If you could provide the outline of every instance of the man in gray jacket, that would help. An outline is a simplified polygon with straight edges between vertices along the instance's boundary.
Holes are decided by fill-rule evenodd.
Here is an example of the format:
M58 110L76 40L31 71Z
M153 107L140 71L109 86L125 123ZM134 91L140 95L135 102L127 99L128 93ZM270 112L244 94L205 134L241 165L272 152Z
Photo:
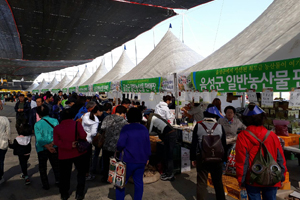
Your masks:
M216 122L222 116L214 105L210 104L207 109L204 113L204 120L196 125L193 132L192 145L190 151L190 158L192 162L192 165L197 167L197 200L205 200L207 193L207 185L208 173L210 173L212 178L216 194L216 199L221 200L225 200L225 195L222 180L222 166L226 159L226 137L225 132L222 126ZM212 143L211 149L207 148L207 143L210 143L205 140L209 134L210 135L215 138L219 138L219 140L213 140L217 146L214 146ZM209 153L211 157L206 157Z

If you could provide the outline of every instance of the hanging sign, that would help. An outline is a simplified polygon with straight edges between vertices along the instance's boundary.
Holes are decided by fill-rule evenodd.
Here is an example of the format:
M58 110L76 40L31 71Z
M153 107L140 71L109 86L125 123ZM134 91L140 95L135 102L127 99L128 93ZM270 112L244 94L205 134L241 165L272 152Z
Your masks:
M153 101L154 99L154 97L155 93L153 92L151 92L149 98L150 101Z
M79 92L89 92L89 86L87 85L83 86L79 86L78 89Z
M192 72L191 77L194 89L202 91L203 89L211 90L215 89L221 92L243 92L247 89L254 89L260 93L264 88L273 88L273 91L280 92L286 91L289 92L292 88L296 88L300 86L300 58L295 58L297 59L292 59L270 62L255 64L235 67L225 68L203 71ZM179 85L179 79L178 82Z
M63 88L62 91L65 95L68 91L67 88Z
M42 89L41 92L44 93L50 90L48 89Z
M61 90L59 89L52 89L51 92L56 93L57 93Z
M267 108L273 108L273 93L272 89L264 89L262 93L262 97L261 101L262 107Z
M70 87L69 89L69 93L76 92L76 87Z
M161 83L161 79L159 76L158 78L140 79L133 80L129 80L121 81L121 88L123 92L138 92L142 93L159 92L160 87Z
M289 108L294 109L300 109L300 91L298 90L296 91L294 91L290 92Z
M109 92L110 90L111 82L107 82L103 83L93 84L93 91L96 92Z
M39 93L39 90L32 90L32 93Z
M162 77L161 86L161 90L164 91L174 91L174 76L172 75L168 75L170 76Z
M257 97L255 90L248 90L247 93L248 98L249 102L258 102Z

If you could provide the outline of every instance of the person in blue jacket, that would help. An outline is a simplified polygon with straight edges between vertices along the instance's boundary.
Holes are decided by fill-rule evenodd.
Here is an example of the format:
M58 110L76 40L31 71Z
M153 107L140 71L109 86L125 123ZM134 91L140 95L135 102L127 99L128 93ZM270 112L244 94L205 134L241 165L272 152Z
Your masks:
M127 114L127 119L130 124L124 126L121 131L119 139L117 145L117 150L124 153L123 160L126 164L126 184L128 181L129 177L133 177L135 188L134 196L134 200L141 200L143 195L143 180L144 170L147 163L148 165L149 158L151 154L151 149L148 129L144 126L139 123L142 119L142 115L141 111L137 108L130 108ZM116 192L116 200L123 200L125 196L125 188L121 189L117 187ZM123 155L120 153L120 157Z

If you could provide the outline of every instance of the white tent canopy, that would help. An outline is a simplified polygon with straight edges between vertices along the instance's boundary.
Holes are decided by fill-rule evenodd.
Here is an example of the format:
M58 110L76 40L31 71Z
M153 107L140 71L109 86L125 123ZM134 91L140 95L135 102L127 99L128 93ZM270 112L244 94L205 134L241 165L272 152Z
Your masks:
M108 71L105 66L105 59L103 59L100 65L97 69L95 73L86 81L80 85L79 86L91 85L95 83L96 81L100 79L105 75L109 72Z
M80 77L80 75L79 70L74 77L69 83L70 84L68 84L63 88L68 88L72 86L73 84L77 82Z
M242 32L210 56L185 71L187 73L195 71L199 71L213 69L238 66L273 61L275 61L300 57L300 47L299 43L300 39L300 11L299 13L300 5L300 0L294 0L286 1L278 0L274 0L274 2L269 6L267 10Z
M34 89L32 90L39 90L39 91L45 88L48 84L45 80L44 78L43 81L38 85L40 86L38 86Z
M79 79L74 84L68 87L75 87L79 86L83 83L88 80L91 75L88 70L87 67L86 67L83 73Z
M65 85L66 87L68 83L69 84L71 80L69 78L66 74L64 77L60 82L61 83L59 83L52 88L53 89L60 89L65 88Z
M25 90L27 91L31 91L35 89L37 87L38 87L39 84L37 82L33 82L32 85L31 85Z
M52 81L49 83L51 84L49 84L42 89L47 89L51 90L53 87L59 83L56 78L55 76Z
M109 82L117 80L129 72L134 66L133 62L130 59L127 55L126 52L126 50L124 50L120 58L113 68L104 76L102 78L95 82L96 83L102 83Z
M171 28L167 32L155 48L155 49L151 51L149 55L145 58L135 67L128 73L124 76L120 78L120 80L141 79L146 78L150 78L161 77L161 76L178 72L188 68L197 63L204 58L191 49L180 41L171 31Z

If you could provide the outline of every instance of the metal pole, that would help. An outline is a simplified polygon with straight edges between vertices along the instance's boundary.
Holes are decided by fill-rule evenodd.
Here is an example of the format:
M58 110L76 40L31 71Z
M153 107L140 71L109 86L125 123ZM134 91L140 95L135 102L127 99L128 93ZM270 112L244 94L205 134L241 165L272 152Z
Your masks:
M174 94L175 98L175 102L174 103L178 100L178 88L177 79L177 75L178 74L174 73L174 90L175 96ZM179 102L177 102L177 107L175 103L175 118L178 119L178 113L179 115L178 110Z
M137 64L137 50L136 39L135 42L135 50L136 62L136 66Z
M153 29L153 37L154 47L155 49L155 36L154 27Z
M184 12L182 15L182 43L184 43Z
M242 99L242 107L245 108L245 104L246 94L247 93L243 92Z
M111 57L112 67L113 69L113 59L112 50L111 52Z

